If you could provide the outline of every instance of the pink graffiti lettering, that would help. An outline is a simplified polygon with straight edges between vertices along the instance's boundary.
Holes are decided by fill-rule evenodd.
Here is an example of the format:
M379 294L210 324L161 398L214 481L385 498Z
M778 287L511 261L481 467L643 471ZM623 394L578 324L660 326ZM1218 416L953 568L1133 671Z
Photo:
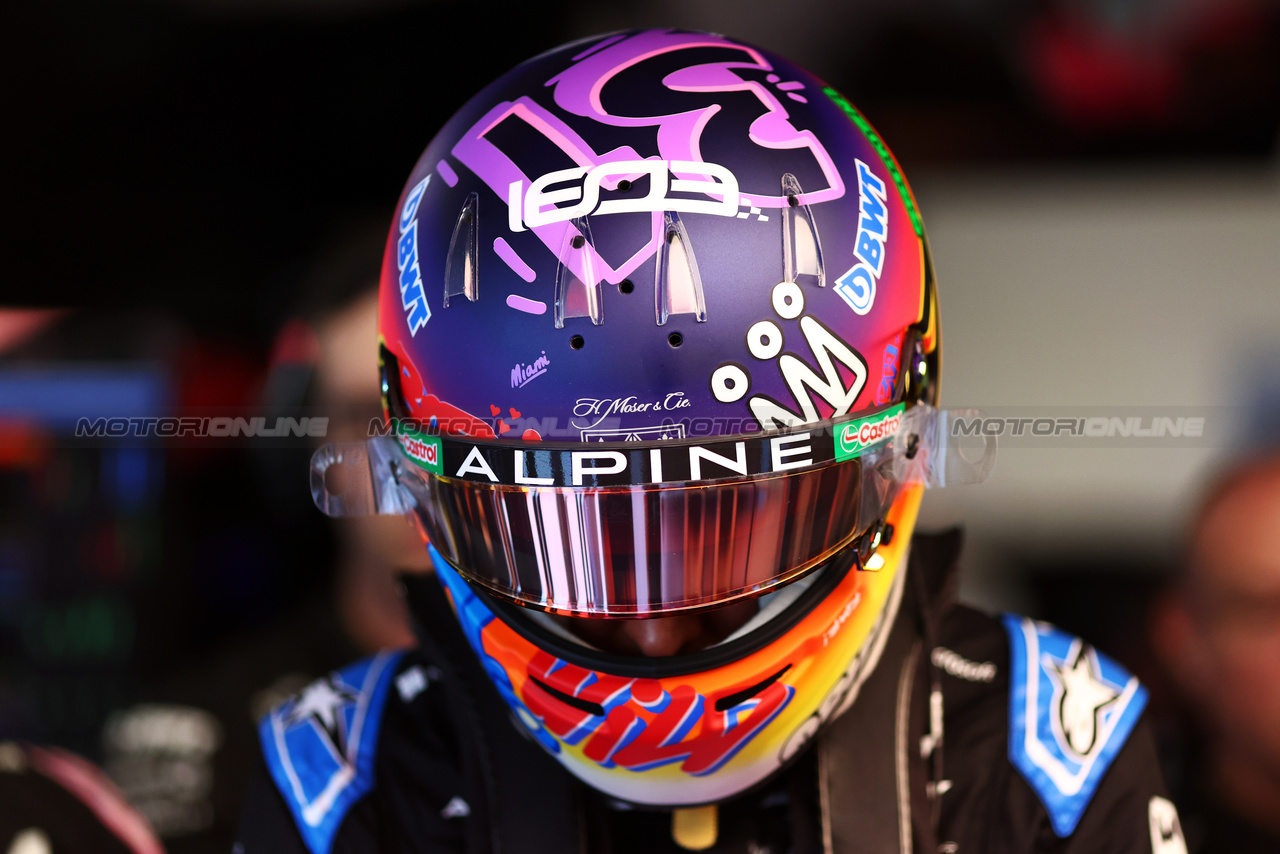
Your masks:
M470 169L514 212L523 210L522 200L516 198L543 170L531 175L485 136L505 121L522 121L560 149L575 165L587 171L603 164L641 160L704 163L700 143L705 126L722 106L710 101L702 108L670 115L646 116L620 116L609 113L601 103L600 92L611 79L625 69L656 56L682 50L711 47L734 51L741 60L696 64L667 75L661 83L672 91L710 93L743 91L755 95L764 110L745 131L752 143L768 149L808 149L820 168L828 186L804 192L801 203L813 204L843 197L847 188L829 153L812 132L797 130L780 100L764 84L743 79L733 69L771 70L771 66L760 53L719 37L657 32L646 32L577 56L574 64L551 80L556 104L568 112L618 127L657 127L657 157L642 158L630 145L600 153L562 120L528 97L499 103L461 136L451 153ZM615 266L606 262L592 245L564 260L575 276L589 287L602 280L618 284L656 253L664 238L662 212L652 211L649 239L630 257ZM557 257L567 241L582 235L570 221L531 224L529 229ZM788 204L786 196L776 190L751 192L752 204L758 207L782 207ZM601 184L612 191L622 179L636 180L645 172L611 174ZM699 182L700 172L676 169L678 180L690 185ZM526 228L513 212L510 227L514 233Z
M743 91L753 94L765 110L747 128L748 138L758 146L773 149L809 149L822 171L828 186L803 193L802 204L813 204L840 198L845 194L845 183L827 150L811 131L800 131L792 124L786 107L764 84L739 77L734 68L772 71L772 65L758 52L720 37L653 31L644 32L587 56L552 79L556 104L569 112L620 128L658 126L657 140L660 157L667 160L706 161L700 148L704 127L722 107L712 101L703 108L670 115L620 116L609 112L602 104L601 92L614 77L626 69L662 54L697 48L722 48L739 54L739 60L705 63L685 67L667 75L661 83L672 91L709 93ZM757 207L787 207L787 199L776 186L771 196L754 189L750 196Z
M602 154L597 152L564 122L526 96L515 101L499 103L462 136L452 150L453 155L470 169L507 204L514 185L529 186L532 177L485 136L504 121L522 121L551 141L580 167L589 169L600 164L641 160L640 156L629 146L618 147ZM612 283L619 282L655 253L662 242L662 212L650 213L651 237L638 251L616 268L607 263L592 246L566 259L571 271L587 285L594 285L601 278ZM581 234L570 222L560 221L530 227L548 250L558 255L565 241ZM602 184L612 190L623 179L638 179L642 173L614 174ZM512 223L513 231L523 230L523 226Z

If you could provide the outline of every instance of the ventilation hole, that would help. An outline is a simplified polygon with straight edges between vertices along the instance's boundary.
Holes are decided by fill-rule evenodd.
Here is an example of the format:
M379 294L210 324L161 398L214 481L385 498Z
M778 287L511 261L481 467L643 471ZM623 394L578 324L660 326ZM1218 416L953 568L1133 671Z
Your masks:
M537 687L566 705L597 717L605 717L606 711L601 704L563 692L531 675L530 679Z
M788 664L780 670L756 684L736 693L722 697L716 700L714 707L717 712L724 712L750 699L772 685L792 666Z
M618 190L625 192L631 190L632 186L632 181L625 179L618 182Z
M634 288L634 284L630 279L625 279L620 282L618 286L621 293L626 294L633 292Z
M788 205L791 207L797 207L799 204L798 198L792 194L787 196Z
M581 249L585 244L585 238L581 235L577 235L572 238L571 244L573 248L577 249Z
M677 348L681 346L683 342L683 336L678 332L673 332L668 337L669 345L674 348Z
M583 337L580 335L573 335L570 340L570 345L572 349L579 350L583 348L585 342Z

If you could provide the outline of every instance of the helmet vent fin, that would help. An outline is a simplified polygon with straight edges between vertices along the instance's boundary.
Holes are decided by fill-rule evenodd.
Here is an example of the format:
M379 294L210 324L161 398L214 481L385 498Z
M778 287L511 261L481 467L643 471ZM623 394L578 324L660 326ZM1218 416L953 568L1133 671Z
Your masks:
M706 322L705 302L700 274L687 231L676 212L664 212L664 235L657 260L655 278L655 301L657 324L664 325L669 316L676 314L693 314L697 322Z
M566 224L556 276L555 328L563 328L566 318L589 317L594 325L603 324L603 305L596 253L588 220L585 216L572 220Z
M446 258L443 305L448 308L451 296L463 296L472 303L478 300L478 193L473 192L468 197L458 217Z
M785 173L781 180L782 190L788 201L788 206L782 210L783 237L784 279L802 285L827 286L819 238L810 206L803 202L803 192L797 179L792 173Z

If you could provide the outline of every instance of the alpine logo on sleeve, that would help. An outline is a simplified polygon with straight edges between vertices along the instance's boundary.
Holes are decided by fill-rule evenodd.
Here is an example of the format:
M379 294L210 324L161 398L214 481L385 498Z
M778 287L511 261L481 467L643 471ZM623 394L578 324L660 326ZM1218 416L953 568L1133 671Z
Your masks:
M259 735L270 774L285 800L308 848L314 854L328 854L343 818L352 805L373 787L375 746L383 707L401 652L381 653L309 684L300 694L271 711L259 724Z
M1080 640L1046 623L1007 614L1002 620L1009 636L1011 652L1009 742L1010 759L1028 781L1047 810L1055 832L1062 838L1072 833L1106 771L1130 735L1146 703L1147 691L1123 668Z

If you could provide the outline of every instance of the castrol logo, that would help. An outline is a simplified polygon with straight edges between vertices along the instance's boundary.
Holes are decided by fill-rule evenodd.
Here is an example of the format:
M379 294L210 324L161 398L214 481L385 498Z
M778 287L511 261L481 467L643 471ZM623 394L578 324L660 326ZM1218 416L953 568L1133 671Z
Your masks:
M892 437L901 425L904 409L901 403L883 412L851 421L841 426L836 434L836 459L845 460L855 458L871 447Z
M844 429L842 439L848 445L857 444L868 446L888 437L895 431L900 421L900 417L875 423L864 423L854 432L847 424Z
M397 437L403 449L408 456L427 470L438 474L443 472L440 462L440 442L439 437L431 436L421 436L408 433L400 433Z

